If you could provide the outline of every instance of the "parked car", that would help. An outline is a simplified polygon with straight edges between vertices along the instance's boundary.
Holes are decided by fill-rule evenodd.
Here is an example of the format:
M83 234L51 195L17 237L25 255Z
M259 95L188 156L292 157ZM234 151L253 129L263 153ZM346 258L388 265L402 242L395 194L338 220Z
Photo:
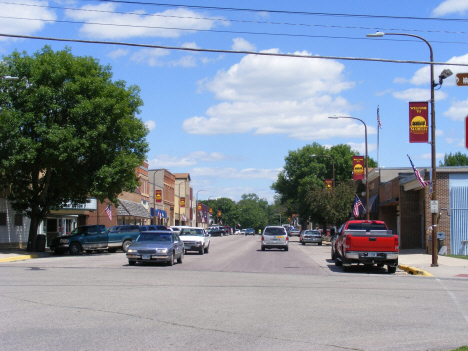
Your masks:
M302 238L303 234L305 231L306 230L301 230L299 236L299 242L303 243L302 242Z
M322 244L322 236L318 230L305 230L301 233L302 237L302 241L301 239L302 245L305 245L307 243L316 243L321 246Z
M234 235L238 235L241 234L241 231L237 229L236 231L235 229Z
M284 227L278 226L266 226L263 231L261 241L261 250L264 251L268 248L269 249L274 248L283 249L288 252L289 237L287 232Z
M336 240L334 241L332 249L332 257L335 256L335 266L343 266L343 271L348 271L353 263L368 265L376 265L380 267L387 265L387 269L389 273L395 273L398 264L399 246L399 240L397 235L387 228L385 222L372 220L352 220L343 224L338 231Z
M179 233L182 228L188 228L188 226L169 226L171 227L167 227L171 230L177 233Z
M222 226L212 226L207 229L207 233L212 236L223 236L227 235L226 233L226 229Z
M245 231L245 235L255 235L255 230L252 228L248 228L244 229Z
M146 232L141 232L137 239L129 246L126 254L129 265L134 265L138 262L142 263L157 262L165 262L170 266L174 265L174 261L176 258L178 263L182 263L184 256L184 244L176 232L160 231L148 231Z
M208 254L210 245L210 234L206 233L204 229L196 227L188 227L186 228L182 228L180 232L179 231L179 236L184 243L185 252L190 251L198 251L202 256L204 253Z
M116 225L118 226L113 226L109 228L108 227L108 232L111 233L117 233L128 232L139 231L139 225Z
M289 236L298 236L300 235L300 231L296 228L292 227L289 227L289 231L288 232Z
M172 230L168 227L163 225L142 225L138 227L141 232L144 231L148 231L163 230L170 231Z

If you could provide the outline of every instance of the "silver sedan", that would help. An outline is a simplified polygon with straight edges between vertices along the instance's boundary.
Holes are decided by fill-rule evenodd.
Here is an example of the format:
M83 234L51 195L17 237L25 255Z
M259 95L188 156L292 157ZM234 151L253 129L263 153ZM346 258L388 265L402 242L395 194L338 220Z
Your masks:
M304 245L307 243L317 243L318 245L322 245L322 236L319 231L315 230L306 230L302 235L302 245Z

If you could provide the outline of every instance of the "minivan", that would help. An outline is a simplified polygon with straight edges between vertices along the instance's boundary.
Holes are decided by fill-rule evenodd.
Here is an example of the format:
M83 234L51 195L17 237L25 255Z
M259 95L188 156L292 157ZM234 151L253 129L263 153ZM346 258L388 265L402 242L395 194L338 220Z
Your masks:
M261 241L261 250L264 251L268 248L268 249L273 248L283 249L288 252L288 247L289 239L288 234L285 228L281 226L266 226L263 231Z

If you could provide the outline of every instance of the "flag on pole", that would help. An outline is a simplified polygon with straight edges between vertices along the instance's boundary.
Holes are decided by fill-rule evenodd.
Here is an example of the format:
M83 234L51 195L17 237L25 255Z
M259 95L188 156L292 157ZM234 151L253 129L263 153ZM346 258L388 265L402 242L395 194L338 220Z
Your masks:
M162 213L159 209L158 214L158 218L161 219L162 219Z
M236 224L239 226L237 227L241 227L241 224L240 223Z
M424 181L424 180L417 169L416 168L413 163L409 156L410 155L407 155L408 157L414 172L415 176L417 179L421 187L423 188L429 184L431 182Z
M355 218L359 217L359 206L362 206L364 210L364 207L361 201L357 195L355 195L355 199L353 209L353 214Z
M110 221L111 219L112 221L112 216L111 205L109 205L105 210L106 213Z
M377 109L377 119L379 128L382 129L381 124L381 122L379 112L379 106Z
M182 214L182 219L185 221L187 221L187 216L186 218L185 214Z

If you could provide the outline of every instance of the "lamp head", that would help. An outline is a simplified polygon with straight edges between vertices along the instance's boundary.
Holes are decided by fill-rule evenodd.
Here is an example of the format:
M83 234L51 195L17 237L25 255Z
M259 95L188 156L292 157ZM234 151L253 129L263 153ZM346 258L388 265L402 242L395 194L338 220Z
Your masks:
M386 34L383 32L377 31L376 33L370 34L365 35L368 37L382 37Z
M434 81L434 87L437 86L442 86L443 82L443 80L453 75L453 73L452 71L448 69L444 69L439 76L439 82L437 85Z
M339 119L339 117L335 116L330 116L327 118L332 119Z

